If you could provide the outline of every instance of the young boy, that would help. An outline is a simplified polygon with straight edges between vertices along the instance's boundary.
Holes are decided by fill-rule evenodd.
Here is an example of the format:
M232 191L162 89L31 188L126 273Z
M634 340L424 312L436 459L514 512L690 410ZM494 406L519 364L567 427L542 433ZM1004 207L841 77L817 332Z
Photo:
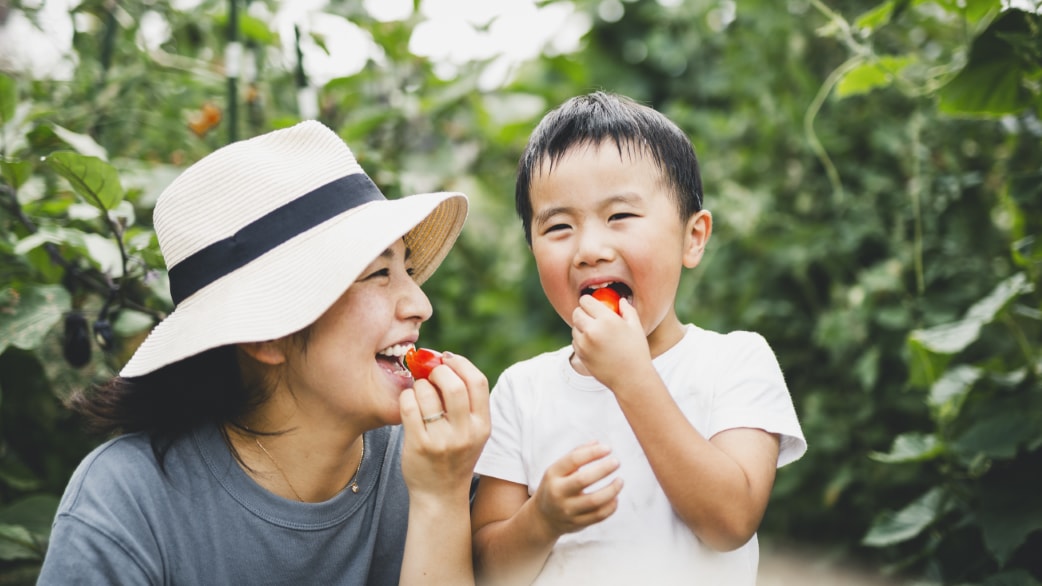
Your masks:
M572 344L507 368L492 391L492 434L475 470L481 475L471 516L478 581L497 584L755 584L758 560L757 529L765 511L777 468L799 458L807 448L783 375L768 342L753 332L716 333L679 321L673 306L682 268L695 268L701 260L713 226L710 213L702 208L702 189L696 156L688 138L664 115L621 96L599 92L571 99L544 117L532 135L519 164L516 203L547 299L572 330ZM618 315L590 294L607 286L622 295Z

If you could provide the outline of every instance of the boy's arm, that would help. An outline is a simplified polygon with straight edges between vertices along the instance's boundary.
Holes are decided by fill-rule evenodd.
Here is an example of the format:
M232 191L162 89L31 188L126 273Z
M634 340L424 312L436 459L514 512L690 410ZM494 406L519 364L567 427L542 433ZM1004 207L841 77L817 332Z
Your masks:
M471 515L472 522L475 574L477 584L531 584L540 571L557 538L540 528L540 524L531 518L531 506L524 506L530 502L526 486L492 477L483 477L479 480Z
M531 584L540 572L555 543L560 536L606 519L617 509L617 495L623 486L620 478L595 491L585 492L588 487L615 471L619 465L606 446L592 443L577 448L556 461L546 472L535 494L529 497L527 486L487 476L479 480L471 515L476 580L481 584Z
M730 551L743 545L754 535L763 517L774 481L779 453L779 438L760 429L746 428L730 429L707 438L697 431L676 403L653 365L645 336L636 311L624 300L620 304L623 320L619 319L599 303L584 296L573 318L573 343L577 355L589 372L611 389L650 463L656 478L679 517L705 544L718 551Z
M744 545L757 531L767 506L776 471L779 446L779 437L758 429L742 428L723 431L708 440L694 428L670 396L660 378L652 369L652 384L629 383L615 389L620 406L640 443L659 482L677 514L703 542L718 551L729 551Z

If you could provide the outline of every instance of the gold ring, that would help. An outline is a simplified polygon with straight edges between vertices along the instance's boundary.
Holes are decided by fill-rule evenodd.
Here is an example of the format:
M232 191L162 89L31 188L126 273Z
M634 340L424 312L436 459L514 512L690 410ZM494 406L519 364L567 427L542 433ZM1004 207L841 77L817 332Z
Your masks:
M435 414L428 416L423 417L424 423L430 423L444 418L447 413L443 410Z

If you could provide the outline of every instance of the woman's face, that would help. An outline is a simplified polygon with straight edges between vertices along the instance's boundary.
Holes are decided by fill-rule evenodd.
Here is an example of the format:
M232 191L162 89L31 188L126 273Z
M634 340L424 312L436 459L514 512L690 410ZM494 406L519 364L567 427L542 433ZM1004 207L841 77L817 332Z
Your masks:
M399 394L412 386L413 380L401 364L400 355L417 341L421 324L432 316L432 308L428 299L413 278L409 252L400 239L371 263L341 297L300 336L305 340L285 339L282 347L286 361L282 366L278 385L291 391L296 407L306 416L313 418L332 418L334 422L349 419L367 428L400 423Z

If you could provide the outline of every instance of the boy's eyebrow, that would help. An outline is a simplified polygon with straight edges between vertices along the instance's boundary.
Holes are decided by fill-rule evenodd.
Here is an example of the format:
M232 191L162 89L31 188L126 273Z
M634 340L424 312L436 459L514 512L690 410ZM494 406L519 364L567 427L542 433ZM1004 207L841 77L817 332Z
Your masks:
M598 207L601 209L609 207L614 204L621 203L635 204L641 201L640 195L634 192L624 192L609 197L601 202ZM533 225L539 224L558 214L572 214L574 208L567 206L555 206L542 210L533 216Z
M552 217L559 214L569 214L573 208L565 206L555 206L543 210L533 216L533 224L540 224Z

